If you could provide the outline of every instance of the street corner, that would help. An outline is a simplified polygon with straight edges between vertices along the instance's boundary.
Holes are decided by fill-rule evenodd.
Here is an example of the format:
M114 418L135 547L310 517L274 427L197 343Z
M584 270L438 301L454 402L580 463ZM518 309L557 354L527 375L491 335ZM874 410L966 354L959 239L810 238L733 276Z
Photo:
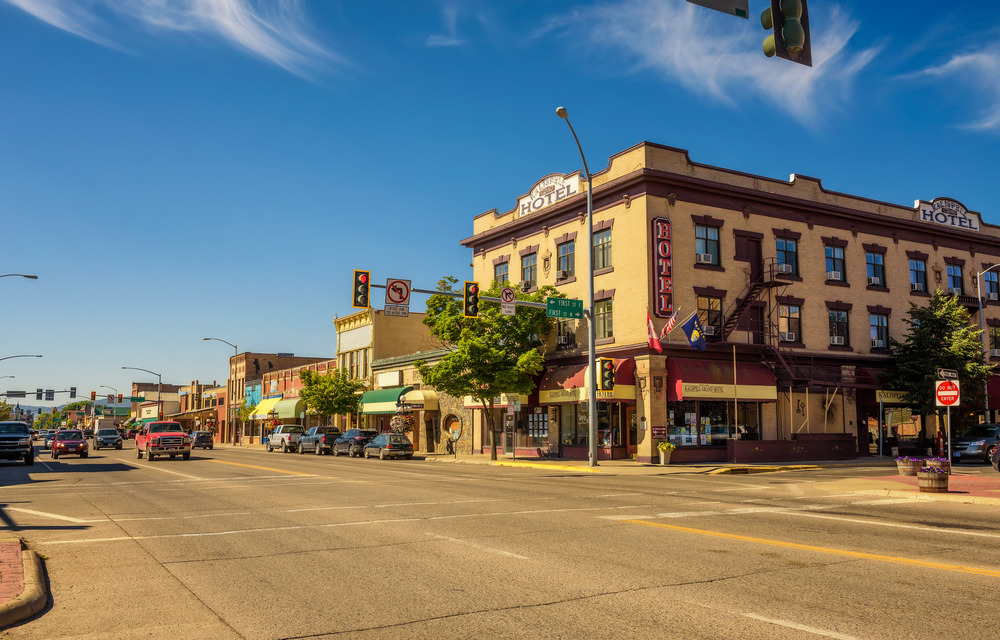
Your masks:
M916 500L929 500L1000 506L1000 479L952 474L949 480L948 490L943 492L926 492L920 490L917 478L913 476L891 475L847 478L816 484L815 488L833 493L844 493L894 498L908 498Z
M23 548L21 541L15 538L0 539L0 629L5 629L34 616L44 609L48 600L48 592L42 559L35 551Z

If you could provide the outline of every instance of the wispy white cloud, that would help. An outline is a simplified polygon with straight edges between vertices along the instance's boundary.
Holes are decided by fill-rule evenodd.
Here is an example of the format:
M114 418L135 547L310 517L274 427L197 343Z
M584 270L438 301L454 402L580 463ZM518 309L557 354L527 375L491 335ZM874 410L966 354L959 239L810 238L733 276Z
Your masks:
M425 45L431 47L445 47L458 46L465 43L464 39L457 35L458 29L457 25L459 13L457 8L453 6L447 6L443 8L443 16L445 23L446 34L432 34L425 40Z
M954 81L962 85L964 90L971 99L963 103L981 105L978 117L959 125L963 128L975 130L1000 130L1000 46L994 45L980 52L955 55L946 63L927 68L913 75L938 79L944 81Z
M317 42L311 35L298 0L0 0L17 7L57 28L108 46L127 40L128 36L118 31L124 18L138 23L153 32L189 32L215 35L232 45L268 61L295 74L305 76L332 63L347 64L345 60Z
M813 67L809 67L782 60L766 60L760 48L766 32L754 20L744 21L687 3L656 0L627 0L620 3L599 5L578 10L573 16L563 16L558 23L548 23L535 35L568 29L573 33L583 33L591 46L609 48L625 52L633 71L650 70L695 92L736 108L748 95L772 103L806 126L818 126L826 110L839 108L850 94L857 76L879 52L877 48L854 50L848 46L859 25L839 8L815 5L810 14Z

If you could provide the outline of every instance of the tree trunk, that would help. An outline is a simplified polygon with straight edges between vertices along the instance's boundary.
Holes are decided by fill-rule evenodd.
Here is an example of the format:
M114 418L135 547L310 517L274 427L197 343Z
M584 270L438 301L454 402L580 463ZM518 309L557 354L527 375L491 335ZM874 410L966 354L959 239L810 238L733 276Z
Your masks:
M482 404L485 416L487 428L490 435L491 455L491 461L496 461L498 458L497 453L496 432L494 424L493 406L493 402L482 401Z

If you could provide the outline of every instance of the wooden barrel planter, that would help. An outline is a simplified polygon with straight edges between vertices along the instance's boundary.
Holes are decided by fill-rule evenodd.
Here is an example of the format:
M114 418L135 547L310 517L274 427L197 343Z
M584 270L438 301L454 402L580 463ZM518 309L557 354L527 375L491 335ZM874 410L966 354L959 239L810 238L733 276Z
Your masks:
M929 458L924 461L925 463L925 467L933 467L942 469L946 473L950 473L950 463L947 459L943 458Z
M927 467L922 469L916 474L918 479L918 490L921 492L930 492L937 493L948 492L948 485L949 473L940 471L935 468Z
M920 470L925 466L923 460L915 458L902 457L896 459L898 471L900 475L911 476L916 476Z

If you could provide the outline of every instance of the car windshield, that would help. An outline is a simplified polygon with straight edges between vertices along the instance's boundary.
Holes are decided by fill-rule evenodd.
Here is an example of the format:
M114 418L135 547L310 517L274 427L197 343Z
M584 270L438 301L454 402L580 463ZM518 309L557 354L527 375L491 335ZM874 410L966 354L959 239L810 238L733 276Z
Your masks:
M83 439L83 433L80 431L62 431L57 434L56 438L59 440L76 440Z
M110 428L106 428L104 429L100 429L96 432L98 436L113 436L115 437L119 435L116 429Z
M404 435L398 434L395 434L388 436L389 442L394 443L404 444L409 443L409 439Z
M149 433L164 433L182 431L181 427L179 423L160 423L156 424L151 424L149 428Z
M28 429L26 425L19 423L0 423L0 434L29 434Z
M971 428L962 434L960 437L965 438L987 438L993 436L997 429L997 425L992 425L982 424Z

